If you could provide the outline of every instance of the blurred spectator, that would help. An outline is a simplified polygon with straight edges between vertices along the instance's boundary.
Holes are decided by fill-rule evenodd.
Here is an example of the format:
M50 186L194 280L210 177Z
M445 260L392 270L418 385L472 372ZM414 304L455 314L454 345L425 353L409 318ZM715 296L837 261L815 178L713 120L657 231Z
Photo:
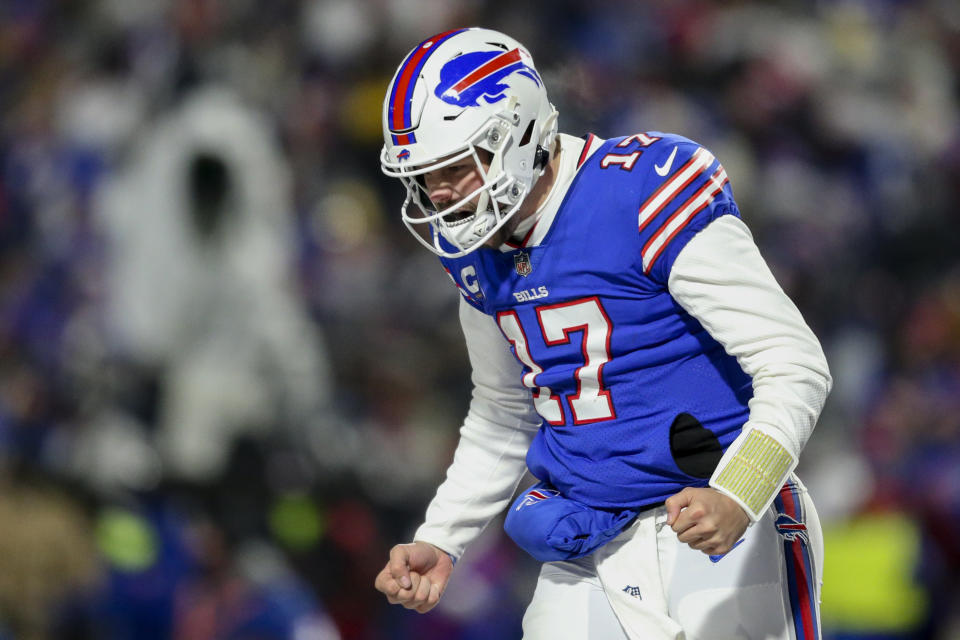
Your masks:
M231 441L240 433L263 432L279 425L308 425L328 408L331 383L320 336L293 294L288 247L292 234L288 218L292 210L284 162L264 123L227 91L208 89L189 95L180 107L148 133L126 169L107 189L102 210L108 241L107 288L108 324L119 350L145 368L162 372L158 444L171 474L193 480L214 478L222 471Z
M91 523L75 500L59 491L42 485L31 486L3 478L0 482L0 554L3 566L0 576L0 637L27 640L41 640L54 637L54 620L75 593L92 588L100 576L101 569L94 553L94 537Z

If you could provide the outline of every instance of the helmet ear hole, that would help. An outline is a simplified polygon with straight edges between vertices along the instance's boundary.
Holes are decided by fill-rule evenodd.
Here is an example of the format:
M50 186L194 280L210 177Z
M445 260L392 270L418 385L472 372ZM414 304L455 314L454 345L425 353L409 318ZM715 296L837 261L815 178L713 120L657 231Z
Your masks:
M527 145L531 141L534 123L535 122L532 118L528 124L518 146L522 147Z
M534 168L537 169L545 168L549 162L550 158L550 152L546 149L539 145L538 145L535 153L534 162Z

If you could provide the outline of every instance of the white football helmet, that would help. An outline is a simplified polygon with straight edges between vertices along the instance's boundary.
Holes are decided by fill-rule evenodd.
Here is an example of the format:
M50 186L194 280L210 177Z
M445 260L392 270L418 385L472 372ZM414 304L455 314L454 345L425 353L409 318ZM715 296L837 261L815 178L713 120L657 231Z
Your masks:
M402 220L417 239L433 252L444 257L458 257L473 251L492 237L517 211L546 166L557 131L557 110L550 104L543 83L527 50L515 39L490 29L472 28L443 32L420 43L402 62L388 87L383 110L384 146L380 155L383 173L402 180L408 192L402 208ZM440 210L429 200L422 177L426 173L471 158L483 177L482 187ZM485 170L478 152L481 148L489 153L489 167ZM464 217L463 211L475 212Z

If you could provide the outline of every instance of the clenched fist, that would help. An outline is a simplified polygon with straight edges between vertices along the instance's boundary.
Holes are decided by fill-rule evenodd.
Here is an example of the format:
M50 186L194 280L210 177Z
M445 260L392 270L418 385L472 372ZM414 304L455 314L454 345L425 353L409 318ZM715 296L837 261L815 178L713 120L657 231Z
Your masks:
M688 487L666 500L668 518L667 523L678 535L678 540L708 555L722 555L730 551L744 533L750 522L746 512L731 498L711 488L694 488Z
M391 549L389 561L377 576L375 582L376 589L384 593L391 604L400 604L406 608L415 610L420 613L425 613L434 607L442 595L453 569L453 562L447 553L434 546L424 542L396 545Z

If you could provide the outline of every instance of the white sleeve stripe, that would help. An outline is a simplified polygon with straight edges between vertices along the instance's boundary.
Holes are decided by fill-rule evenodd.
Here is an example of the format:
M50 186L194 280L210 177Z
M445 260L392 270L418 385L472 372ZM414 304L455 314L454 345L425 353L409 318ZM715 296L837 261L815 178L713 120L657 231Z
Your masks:
M713 164L715 157L703 147L697 149L689 160L657 189L640 207L638 217L638 233L642 231L662 210L674 197L684 189L709 167Z
M709 205L729 180L724 169L720 166L701 189L680 206L677 210L648 241L641 251L644 271L648 273L659 256L676 234L685 227L694 216Z

